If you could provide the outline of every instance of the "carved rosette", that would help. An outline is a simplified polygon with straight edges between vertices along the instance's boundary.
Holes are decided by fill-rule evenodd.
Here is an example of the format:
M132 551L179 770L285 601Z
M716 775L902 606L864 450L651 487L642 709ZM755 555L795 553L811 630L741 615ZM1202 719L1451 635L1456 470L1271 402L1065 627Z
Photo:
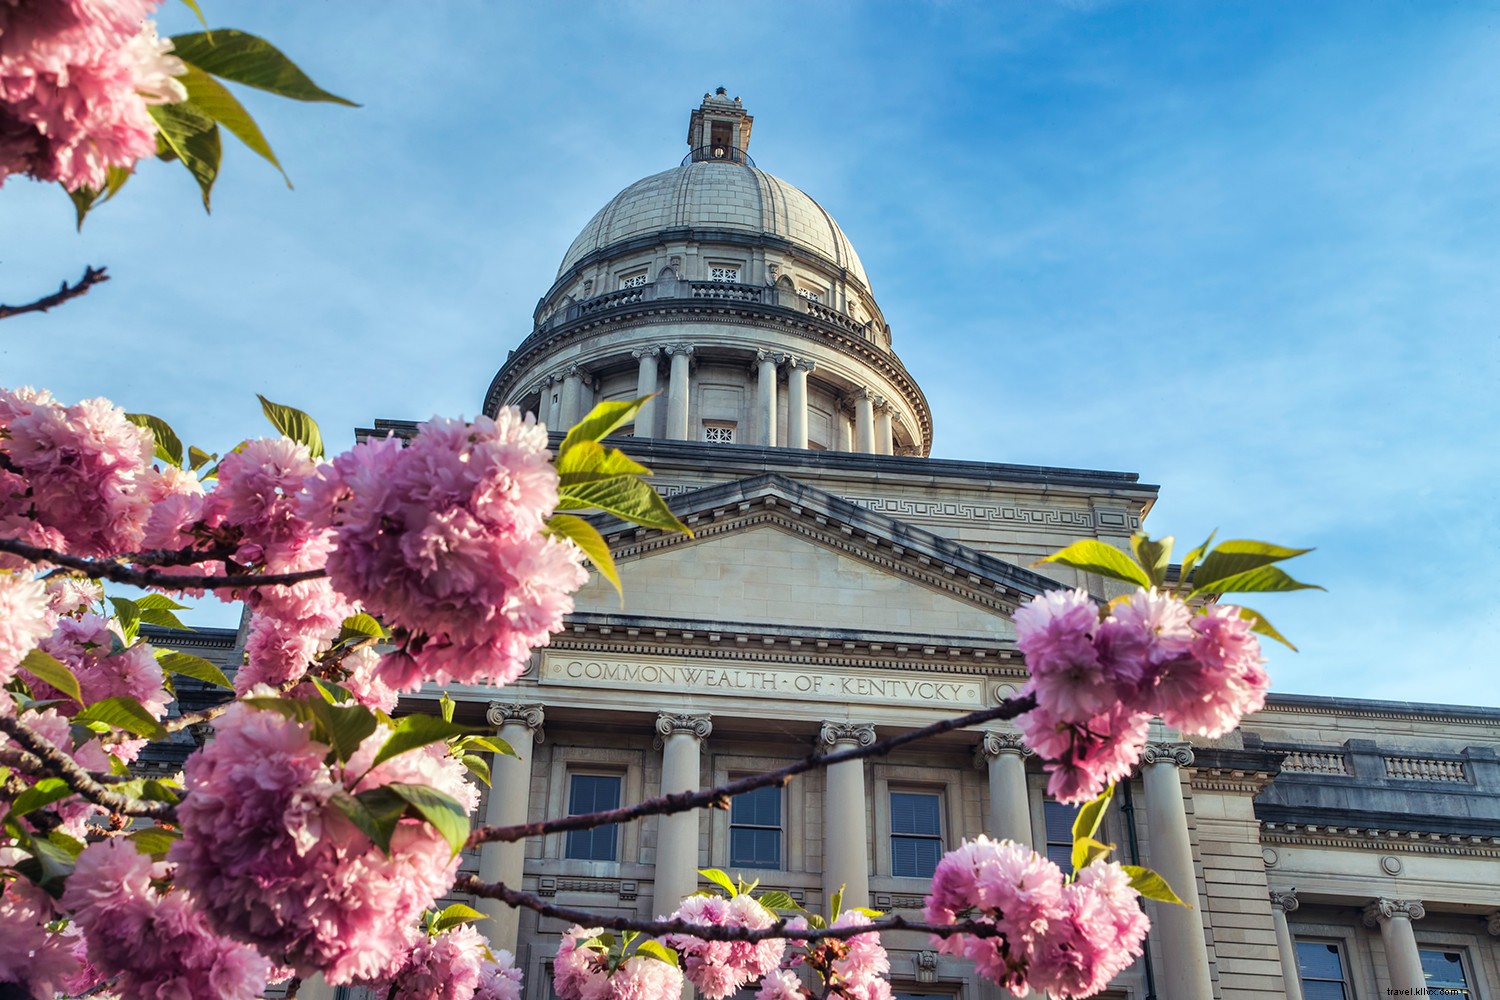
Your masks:
M841 744L863 747L868 746L875 742L875 733L873 724L842 723L824 721L821 727L818 739L818 746L825 751L833 750Z
M1299 908L1300 902L1294 891L1282 891L1270 890L1270 901L1273 907L1279 909L1284 913L1291 913Z
M984 769L990 761L1004 754L1014 754L1022 758L1034 755L1034 751L1025 744L1020 734L987 729L982 735L981 740L975 749L974 767Z
M1486 919L1486 930L1493 936L1500 937L1500 909L1488 915Z
M1363 922L1367 927L1376 928L1381 922L1400 917L1405 917L1412 921L1425 917L1425 908L1422 902L1414 900L1399 900L1381 897L1368 904L1363 910Z
M532 732L534 743L544 743L544 707L539 704L511 703L492 701L489 706L486 715L487 722L498 730L505 725L523 725Z
M712 732L711 716L707 714L696 715L661 712L657 718L655 727L657 735L654 741L654 747L661 749L669 737L676 735L686 735L701 740L707 738Z
M1179 767L1191 767L1195 759L1191 746L1186 743L1147 743L1143 748L1140 759L1143 765L1160 763L1173 765Z
M938 975L938 965L939 957L937 952L932 950L918 951L914 959L914 970L917 981L925 983L933 983L937 981Z

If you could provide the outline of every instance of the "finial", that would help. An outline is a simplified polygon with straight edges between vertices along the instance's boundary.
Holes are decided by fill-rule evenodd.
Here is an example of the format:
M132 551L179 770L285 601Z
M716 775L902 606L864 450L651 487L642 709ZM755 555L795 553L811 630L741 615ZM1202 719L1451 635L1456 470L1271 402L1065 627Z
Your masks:
M721 86L716 89L715 94L719 96L726 96L727 92L726 87Z

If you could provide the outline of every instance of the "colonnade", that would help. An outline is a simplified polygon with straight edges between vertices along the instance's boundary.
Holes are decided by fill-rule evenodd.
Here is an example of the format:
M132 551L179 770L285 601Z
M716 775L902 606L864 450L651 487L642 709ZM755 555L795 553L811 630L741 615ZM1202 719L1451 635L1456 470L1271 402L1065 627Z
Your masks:
M805 449L809 447L810 373L817 367L814 360L787 352L758 351L752 371L755 381L755 395L748 426L737 437L737 443ZM662 437L673 440L697 439L690 425L692 344L674 343L635 349L631 353L638 363L636 393L639 398L659 393L662 361L666 359L667 381L663 394L642 408L635 425L655 431L660 422ZM829 450L891 455L895 452L895 427L904 417L891 401L866 386L838 396L834 424L827 446ZM587 413L596 383L585 367L574 364L555 372L532 390L539 394L538 416L549 428L569 428ZM779 382L785 372L785 434L777 432L781 423ZM665 416L659 422L657 404L665 405ZM638 431L639 436L655 436Z

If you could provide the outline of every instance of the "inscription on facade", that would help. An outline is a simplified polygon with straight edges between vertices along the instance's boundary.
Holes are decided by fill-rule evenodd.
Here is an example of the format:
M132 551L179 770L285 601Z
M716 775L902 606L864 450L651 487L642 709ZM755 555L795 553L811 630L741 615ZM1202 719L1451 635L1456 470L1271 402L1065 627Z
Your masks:
M923 705L978 708L983 704L983 682L978 678L966 677L934 679L888 671L789 668L783 665L723 664L676 660L575 658L566 655L546 654L538 676L540 684L670 691L683 693L819 700L876 705Z

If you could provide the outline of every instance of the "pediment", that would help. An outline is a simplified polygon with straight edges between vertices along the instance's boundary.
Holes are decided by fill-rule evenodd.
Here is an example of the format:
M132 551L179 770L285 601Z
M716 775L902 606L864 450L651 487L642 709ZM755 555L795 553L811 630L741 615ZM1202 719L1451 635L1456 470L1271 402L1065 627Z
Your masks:
M601 524L625 580L625 615L969 638L1004 641L1014 637L1010 616L1018 604L1057 583L889 516L872 512L816 488L780 476L764 475L672 497L668 505L694 532L693 538L633 528L613 520ZM578 612L620 615L620 602L607 582L595 578L575 597Z

